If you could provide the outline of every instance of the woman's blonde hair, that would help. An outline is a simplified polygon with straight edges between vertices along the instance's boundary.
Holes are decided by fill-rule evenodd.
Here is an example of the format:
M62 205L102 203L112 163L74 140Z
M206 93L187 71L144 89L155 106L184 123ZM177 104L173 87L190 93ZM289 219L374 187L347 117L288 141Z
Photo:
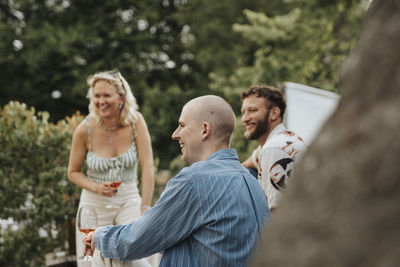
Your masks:
M118 94L122 97L124 97L125 101L121 108L120 119L121 125L128 125L135 121L137 117L136 112L138 109L138 105L129 85L118 70L113 70L111 71L107 71L95 73L94 75L89 76L87 80L89 87L87 97L90 101L89 106L89 117L93 117L97 122L101 124L101 120L98 111L95 107L95 104L93 98L93 88L98 81L102 80L108 82L116 87Z

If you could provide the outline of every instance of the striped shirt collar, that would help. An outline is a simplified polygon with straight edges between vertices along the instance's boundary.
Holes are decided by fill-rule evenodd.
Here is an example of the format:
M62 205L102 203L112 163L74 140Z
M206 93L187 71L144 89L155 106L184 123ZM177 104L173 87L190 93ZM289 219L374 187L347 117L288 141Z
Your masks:
M235 149L229 148L225 149L222 149L215 152L209 156L206 160L207 161L208 161L233 158L238 160L238 156Z

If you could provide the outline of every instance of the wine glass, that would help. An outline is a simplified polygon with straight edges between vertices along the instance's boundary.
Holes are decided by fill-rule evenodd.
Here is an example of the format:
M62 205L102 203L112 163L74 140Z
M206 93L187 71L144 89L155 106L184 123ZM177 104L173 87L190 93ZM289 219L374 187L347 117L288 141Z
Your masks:
M115 181L111 183L107 186L112 190L118 189L121 186L122 182L123 181ZM106 205L105 207L111 209L117 208L117 207L114 203L114 196L115 195L111 196L111 203Z
M78 211L77 218L77 226L79 230L85 237L89 235L90 233L95 231L95 229L97 226L97 216L95 208L90 206L81 206ZM85 261L83 262L92 261L92 256L91 256L87 254L87 255L81 258L80 261Z

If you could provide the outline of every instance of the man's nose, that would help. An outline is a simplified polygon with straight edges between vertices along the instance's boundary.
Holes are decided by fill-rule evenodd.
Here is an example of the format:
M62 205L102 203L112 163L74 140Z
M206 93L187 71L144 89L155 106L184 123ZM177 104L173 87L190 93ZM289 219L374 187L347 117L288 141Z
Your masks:
M243 113L241 119L243 123L249 121L249 119L247 115L245 114L247 113Z
M178 140L178 137L179 139L177 132L178 134L178 129L176 129L173 133L171 137L172 137L173 140Z

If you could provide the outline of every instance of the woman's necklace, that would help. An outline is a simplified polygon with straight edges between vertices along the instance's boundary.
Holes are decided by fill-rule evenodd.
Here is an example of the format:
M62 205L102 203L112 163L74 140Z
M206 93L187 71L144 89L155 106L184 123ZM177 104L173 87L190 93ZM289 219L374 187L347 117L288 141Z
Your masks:
M112 127L107 127L102 124L100 124L101 128L103 128L105 130L109 131L113 131L119 128L120 126L120 124L117 125Z
M116 125L111 127L107 127L101 123L102 124L99 124L101 128L107 131L110 131L111 132L121 127L121 124ZM109 135L108 143L111 144L112 144L113 140L113 133L111 133L110 137Z
M108 142L110 144L112 144L113 140L113 135L112 133L109 137Z

